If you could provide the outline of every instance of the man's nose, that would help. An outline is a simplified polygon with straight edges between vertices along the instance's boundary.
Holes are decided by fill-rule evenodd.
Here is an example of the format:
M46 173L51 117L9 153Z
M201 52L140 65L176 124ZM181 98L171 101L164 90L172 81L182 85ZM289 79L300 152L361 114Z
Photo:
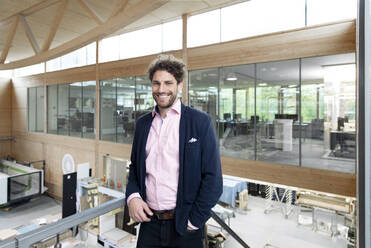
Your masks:
M165 84L161 83L160 82L159 90L160 94L162 92L165 92Z

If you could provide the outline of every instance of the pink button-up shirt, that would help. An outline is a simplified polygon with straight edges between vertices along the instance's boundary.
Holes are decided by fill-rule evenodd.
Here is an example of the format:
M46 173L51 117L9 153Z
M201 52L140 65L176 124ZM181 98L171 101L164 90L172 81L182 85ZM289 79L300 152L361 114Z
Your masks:
M155 107L151 113L154 117L147 140L146 147L146 189L147 203L150 208L156 210L167 210L174 209L176 205L178 183L179 171L179 130L181 111L181 103L179 99L167 112L166 118L162 119L159 113L157 113ZM133 193L128 198L127 202L129 203L132 198L136 197L140 197L139 193Z
M154 119L153 119L146 145L146 189L147 203L150 208L156 210L170 210L175 208L176 204L178 183L179 171L179 130L181 111L181 102L178 100L169 110L163 120L160 115L160 114L153 110Z

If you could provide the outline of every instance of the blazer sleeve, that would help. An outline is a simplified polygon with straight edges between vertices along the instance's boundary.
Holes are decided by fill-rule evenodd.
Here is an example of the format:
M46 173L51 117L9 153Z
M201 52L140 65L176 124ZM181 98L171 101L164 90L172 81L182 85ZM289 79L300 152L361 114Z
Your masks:
M222 175L221 164L218 145L213 125L210 117L208 116L208 120L203 130L205 135L201 140L201 182L198 195L192 207L189 217L190 222L196 227L201 228L210 217L211 215L211 208L214 207L222 193Z
M137 148L139 136L137 130L139 130L138 126L138 122L136 125L131 154L131 163L129 173L128 182L126 188L126 200L133 193L140 193L139 187L137 161L137 155L136 157L137 152Z

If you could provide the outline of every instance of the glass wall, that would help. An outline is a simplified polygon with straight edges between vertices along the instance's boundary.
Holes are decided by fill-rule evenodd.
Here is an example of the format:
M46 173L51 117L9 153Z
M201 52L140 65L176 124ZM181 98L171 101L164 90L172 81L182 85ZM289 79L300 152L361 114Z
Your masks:
M219 131L220 150L222 156L237 157L252 160L255 158L255 144L254 115L254 95L255 73L255 65L245 65L243 66L238 66L221 68L220 72L219 99L220 118L219 119Z
M39 86L41 87L36 87L28 88L28 99L27 97L28 105L27 103L28 109L28 131L31 132L43 132L44 126L44 86Z
M68 84L52 85L47 87L48 97L47 116L48 124L47 133L86 138L95 139L95 81L89 81L87 82L79 82Z
M258 78L256 89L256 115L259 120L257 127L258 131L257 138L257 159L261 161L268 161L272 162L279 161L284 164L299 165L299 130L300 128L299 115L299 60L284 61L257 64L257 70L256 77Z
M315 167L326 169L330 169L334 167L341 171L355 173L354 167L356 151L356 83L355 54L346 54L344 55L337 55L302 59L302 92L301 96L303 123L302 136L302 166Z
M190 106L204 112L208 113L211 117L214 123L215 128L217 129L219 120L219 112L217 102L218 93L219 69L206 69L208 70L189 71L189 106ZM218 131L216 135L219 135Z
M147 76L138 76L134 77L120 78L114 79L102 80L100 83L100 89L101 103L100 107L101 117L100 121L101 129L100 133L101 135L100 139L103 140L116 142L120 143L131 144L133 139L135 124L135 120L145 113L152 111L154 105L154 101L152 95L151 85Z
M221 155L231 157L292 165L354 173L356 144L355 137L355 75L355 54L345 54L247 65L194 71L189 72L189 105L209 113L215 122L215 126L219 141Z

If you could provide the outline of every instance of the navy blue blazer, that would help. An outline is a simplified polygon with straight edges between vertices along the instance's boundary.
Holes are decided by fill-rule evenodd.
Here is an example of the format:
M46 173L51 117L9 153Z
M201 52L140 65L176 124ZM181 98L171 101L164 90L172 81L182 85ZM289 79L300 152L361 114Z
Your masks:
M179 234L183 235L186 230L188 219L196 227L201 228L211 216L211 209L217 202L222 192L222 175L220 158L217 140L211 118L205 113L181 104L181 115L179 133L179 160L180 164L177 197L175 212L175 218L176 230ZM126 197L128 198L132 193L139 192L143 200L146 201L146 190L145 186L146 168L146 162L145 149L148 136L153 118L151 112L142 116L137 120L136 125L131 155L131 163L128 183L126 189Z

